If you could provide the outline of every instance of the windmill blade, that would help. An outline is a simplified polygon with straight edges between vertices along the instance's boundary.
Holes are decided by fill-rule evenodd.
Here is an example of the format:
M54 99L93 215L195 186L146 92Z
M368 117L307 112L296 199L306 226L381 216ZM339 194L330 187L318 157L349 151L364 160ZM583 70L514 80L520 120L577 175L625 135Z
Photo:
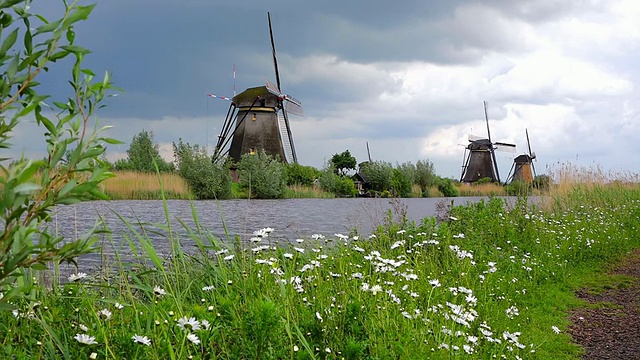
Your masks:
M537 156L535 152L532 152L530 155L530 157L533 161L534 158L535 160Z
M275 72L276 81L277 89L281 89L281 85L280 80L278 68L276 52L273 33L271 19L270 13L268 11L268 19L270 38L272 50L273 59Z
M480 140L486 139L486 137L479 136L471 134L468 134L468 139L470 142Z
M532 159L535 158L532 152L530 142L528 131L528 129L525 129L526 135L527 143L529 154Z
M304 113L302 108L299 102L287 101L285 104L285 111L294 115L303 116L304 116ZM285 99L289 100L288 98Z
M268 80L266 80L266 85L265 85L268 91L274 95L279 97L283 97L283 94L282 94L277 86Z
M495 144L494 142L495 150L497 151L515 153L516 151L516 145L514 144L500 142L496 142Z
M488 136L488 140L491 142L490 130L488 118L487 107L487 102L485 101L483 101L483 104L485 117L487 128Z
M233 99L224 96L220 96L213 94L207 94L208 97L217 98L223 100L231 101Z

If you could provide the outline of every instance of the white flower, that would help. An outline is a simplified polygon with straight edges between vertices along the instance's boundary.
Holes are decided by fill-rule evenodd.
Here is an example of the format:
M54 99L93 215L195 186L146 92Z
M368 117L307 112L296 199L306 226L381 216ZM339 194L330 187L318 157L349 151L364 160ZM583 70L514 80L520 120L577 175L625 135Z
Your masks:
M214 287L216 286L209 285L211 286L206 286L201 289L204 291L210 291L216 288Z
M201 321L202 327L205 330L209 330L210 326L210 322L207 320L205 319Z
M561 332L559 328L555 326L552 326L552 331L553 329L554 333L559 334Z
M117 302L116 302L114 306L115 306L115 308L120 310L124 308L125 307L121 304Z
M227 261L231 260L236 256L234 255L229 255L223 258L225 259L223 260Z
M82 272L78 273L69 275L68 279L70 282L74 282L78 281L87 277L87 274Z
M294 345L293 350L295 352L299 351L299 347L296 345Z
M92 352L89 357L89 358L93 360L97 359L98 354L94 352Z
M132 337L132 339L134 342L135 343L144 344L142 345L150 346L151 344L151 340L146 336L140 336L136 334Z
M85 332L89 331L88 330L88 327L83 324L80 324L78 325L81 330Z
M379 285L375 285L371 287L370 291L375 295L379 292L382 292L383 290L381 286Z
M319 312L316 312L316 316L321 323L323 322L323 319Z
M166 291L158 286L155 286L153 290L155 295L161 296L166 295Z
M301 253L304 253L305 249L303 248L294 247L294 251L295 250Z
M99 344L95 341L95 337L92 337L85 334L76 334L74 338L76 340L80 343L83 344L90 345Z
M284 253L283 256L284 257L288 259L292 259L294 256L293 254L289 253Z
M187 339L194 344L198 345L199 343L200 345L200 339L195 334L191 333L187 335Z
M436 279L432 279L434 280L429 280L429 284L433 286L434 287L440 287L441 285L441 283Z
M181 328L182 330L187 331L196 331L200 329L200 322L198 321L193 317L189 318L185 317L183 317L178 320L177 326Z
M111 318L112 314L107 308L101 310L97 313L100 319L107 320L108 320ZM85 329L84 331L86 331Z
M455 221L456 221L458 220L459 219L453 216L449 216L449 219Z

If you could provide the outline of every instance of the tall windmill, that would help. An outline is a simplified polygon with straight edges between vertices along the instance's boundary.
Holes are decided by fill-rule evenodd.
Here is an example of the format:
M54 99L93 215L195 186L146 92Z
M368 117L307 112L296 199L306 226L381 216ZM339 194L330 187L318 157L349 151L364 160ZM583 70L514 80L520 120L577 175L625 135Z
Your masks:
M301 104L297 99L282 92L270 14L268 13L269 30L275 73L276 85L267 80L264 86L249 88L233 97L213 154L213 162L217 161L228 154L234 162L238 162L243 154L248 153L252 154L262 150L270 155L279 156L282 161L297 163L297 157L289 121L288 114L303 115Z
M529 130L525 129L526 137L527 141L528 153L522 154L516 157L510 171L509 176L507 182L511 182L517 180L523 181L528 184L532 183L536 175L535 171L535 167L532 161L537 158L535 152L532 152L528 131Z
M484 178L489 178L493 182L500 182L498 166L496 158L495 151L503 151L514 152L516 145L502 142L497 142L493 143L491 139L487 110L487 104L484 100L484 111L487 130L487 138L469 135L469 143L465 149L461 178L460 181L466 183L472 183Z

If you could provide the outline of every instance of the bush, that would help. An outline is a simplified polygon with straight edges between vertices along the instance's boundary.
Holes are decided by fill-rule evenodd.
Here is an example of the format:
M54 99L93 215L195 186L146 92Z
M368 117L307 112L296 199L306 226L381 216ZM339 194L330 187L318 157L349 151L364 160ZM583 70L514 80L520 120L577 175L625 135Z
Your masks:
M311 166L305 166L295 163L293 164L288 164L285 166L287 178L287 185L295 185L312 186L315 180L320 176L321 172L317 169Z
M513 196L526 196L531 194L531 188L528 184L521 180L514 180L509 184L505 186L506 191L508 195Z
M400 169L397 168L392 170L392 176L390 189L394 196L399 197L410 197L412 192L412 183L409 178L407 174Z
M422 191L423 197L426 192L428 195L429 188L435 184L436 179L434 166L432 162L428 160L419 160L416 164L415 169L416 169L414 182L419 185Z
M174 165L165 161L160 155L159 150L159 145L154 142L154 137L153 132L148 132L143 129L140 133L134 136L127 152L127 159L120 159L115 164L117 170L128 171L151 172L156 172L156 164L159 172L171 172L175 170Z
M444 178L439 178L437 185L439 191L446 197L457 197L458 195L458 190L453 184L451 180L452 179Z
M539 175L534 178L532 185L534 189L535 188L544 191L549 190L550 186L552 182L550 177L547 175Z
M287 176L286 173L285 164L281 163L277 158L267 154L263 150L255 154L243 154L238 165L238 175L240 182L241 188L248 190L248 194L250 198L270 199L283 198L285 193Z
M181 138L177 144L173 142L174 154L177 165L179 175L184 178L193 193L197 199L225 199L231 197L232 192L231 188L232 180L227 167L223 165L213 164L205 148L198 145L191 146L187 143L183 143Z
M391 188L391 184L393 169L393 167L388 163L380 161L374 161L360 167L360 171L366 180L369 189L378 192L382 192Z

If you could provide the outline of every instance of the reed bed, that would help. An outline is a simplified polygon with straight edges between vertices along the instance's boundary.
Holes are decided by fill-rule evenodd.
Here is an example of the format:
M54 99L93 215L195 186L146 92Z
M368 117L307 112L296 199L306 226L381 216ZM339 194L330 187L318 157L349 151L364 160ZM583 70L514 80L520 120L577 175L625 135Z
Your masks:
M192 194L185 180L176 173L146 173L130 171L114 171L115 177L107 180L101 184L103 190L110 198L115 200L120 199L145 200L162 198L161 191L163 188L166 197L170 199L193 199Z
M476 184L469 184L461 183L456 186L458 190L458 195L461 196L506 196L507 194L505 187L497 184L492 183Z
M285 192L285 198L333 198L336 196L332 193L324 191L318 186L291 185L290 184Z

